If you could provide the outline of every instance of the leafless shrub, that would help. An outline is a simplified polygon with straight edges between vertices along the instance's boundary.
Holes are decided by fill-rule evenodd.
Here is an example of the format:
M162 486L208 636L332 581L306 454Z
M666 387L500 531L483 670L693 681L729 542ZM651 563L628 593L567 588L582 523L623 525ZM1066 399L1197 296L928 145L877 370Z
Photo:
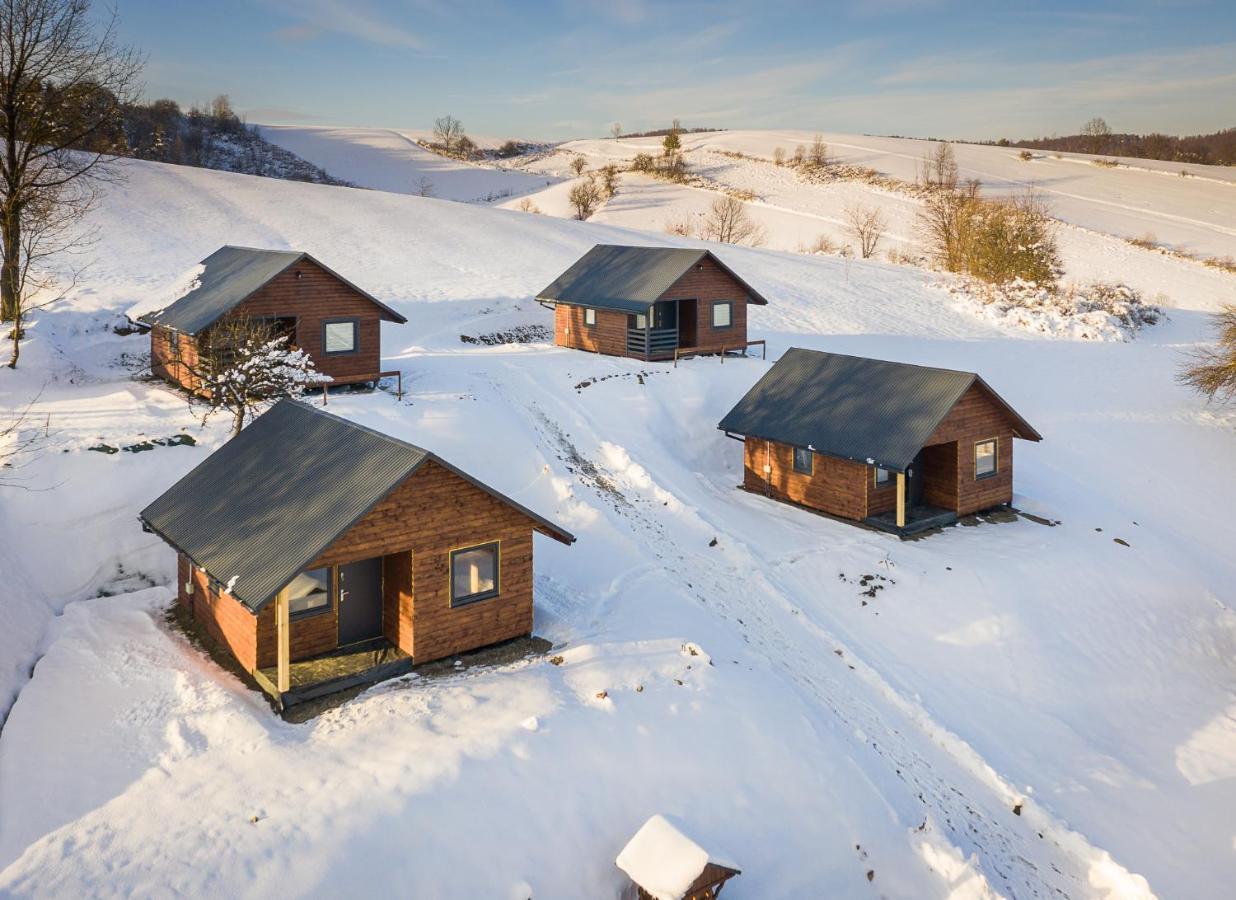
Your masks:
M417 181L416 195L423 197L434 197L434 183L425 176L421 176Z
M0 487L14 487L27 488L12 474L32 462L43 450L50 437L50 414L38 421L31 413L42 393L41 389L26 406L6 421L0 422Z
M582 178L570 191L569 200L575 211L575 218L586 221L595 211L601 200L601 193L594 179L590 178Z
M783 147L777 146L773 152L773 161L776 166L781 167L785 165L786 159L786 153Z
M695 223L692 216L689 212L682 211L672 214L665 222L663 228L665 233L683 237L693 237L695 233Z
M1155 234L1146 231L1142 236L1134 238L1127 239L1127 242L1134 246L1150 250L1158 249L1158 244Z
M1203 264L1209 267L1221 270L1232 274L1236 274L1236 259L1228 255L1223 257L1207 257L1202 260Z
M616 193L620 178L619 172L616 166L611 163L603 167L600 171L600 175L601 183L600 187L603 198L606 200L612 199Z
M818 254L831 255L837 253L841 246L829 236L825 234L821 234L809 245L800 245L800 252L811 254Z
M518 206L519 210L526 213L536 214L540 214L541 211L530 197L525 197L520 200Z
M861 255L864 259L870 258L875 252L887 228L887 222L880 210L876 207L867 207L860 204L856 204L846 209L845 213L848 229L858 242Z
M1023 161L1030 161L1034 159L1034 155L1031 151L1027 150L1021 150L1018 154L1018 158Z
M1114 168L1119 166L1119 161L1115 159L1102 158L1092 160L1092 165L1105 168Z
M585 157L581 155L574 156L569 165L573 174L578 177L583 173L587 166L587 161Z
M791 160L791 164L797 167L802 166L806 159L806 148L800 144L795 147Z
M1208 400L1226 402L1236 400L1236 305L1228 305L1212 317L1216 335L1215 346L1200 348L1193 352L1189 362L1183 367L1178 376L1180 382L1204 395Z
M927 150L920 164L919 180L921 185L931 190L953 191L958 185L959 178L958 169L952 145L946 142L936 142Z
M810 151L810 159L811 165L817 168L824 168L829 162L827 145L820 134L816 134L813 139Z
M914 253L894 247L887 251L886 256L889 262L898 265L919 265L920 259Z
M652 156L646 153L637 153L633 159L632 164L632 169L637 172L648 173L652 171L655 164Z
M729 195L720 197L714 201L700 226L700 236L708 240L753 246L760 246L765 240L765 230L751 219L746 209L746 203Z

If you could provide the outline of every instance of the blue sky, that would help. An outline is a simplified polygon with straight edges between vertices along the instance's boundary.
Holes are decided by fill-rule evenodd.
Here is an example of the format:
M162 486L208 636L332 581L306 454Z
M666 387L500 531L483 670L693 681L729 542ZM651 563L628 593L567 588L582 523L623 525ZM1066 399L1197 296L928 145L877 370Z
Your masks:
M225 92L250 122L428 128L436 116L451 112L474 134L553 139L604 134L615 120L629 131L664 126L675 116L688 126L783 128L963 138L1025 137L1075 132L1088 117L1101 114L1115 130L1197 133L1236 125L1236 2L976 3L912 0L823 3L774 0L760 2L658 3L647 0L527 0L521 3L453 0L211 0L205 4L163 0L119 0L122 34L147 52L146 95L192 103Z

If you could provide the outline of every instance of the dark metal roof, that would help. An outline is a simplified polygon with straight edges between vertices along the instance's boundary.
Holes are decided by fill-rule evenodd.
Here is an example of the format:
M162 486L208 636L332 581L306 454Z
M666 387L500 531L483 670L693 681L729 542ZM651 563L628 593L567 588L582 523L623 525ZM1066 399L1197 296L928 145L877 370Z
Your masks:
M928 367L796 348L792 348L759 380L717 426L724 431L809 448L826 455L876 464L895 471L905 471L945 416L972 385L977 384L1012 418L1017 436L1036 441L1042 437L975 373Z
M198 334L249 297L289 267L303 259L308 259L379 307L385 320L403 324L406 318L304 252L268 250L230 246L224 246L202 261L204 268L196 287L163 309L141 315L137 321L147 325L159 325L190 335Z
M764 305L768 302L710 251L681 248L605 245L596 245L553 282L536 296L538 300L616 310L631 313L643 313L693 267L708 257L743 287L752 303Z
M201 567L255 613L274 597L294 576L428 460L432 460L528 516L536 529L567 544L575 540L572 535L423 449L291 399L284 399L212 454L139 514L140 519L154 532Z

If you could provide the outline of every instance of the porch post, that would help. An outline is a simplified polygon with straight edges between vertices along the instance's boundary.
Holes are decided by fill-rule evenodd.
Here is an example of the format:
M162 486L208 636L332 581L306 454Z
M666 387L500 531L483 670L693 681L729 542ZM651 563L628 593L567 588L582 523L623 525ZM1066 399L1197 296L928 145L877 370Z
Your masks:
M275 601L276 633L277 639L277 671L276 688L282 694L290 690L290 622L288 590L285 588L277 594Z
M896 507L896 524L898 528L904 528L906 524L906 491L905 476L904 472L898 472L896 483L897 490Z

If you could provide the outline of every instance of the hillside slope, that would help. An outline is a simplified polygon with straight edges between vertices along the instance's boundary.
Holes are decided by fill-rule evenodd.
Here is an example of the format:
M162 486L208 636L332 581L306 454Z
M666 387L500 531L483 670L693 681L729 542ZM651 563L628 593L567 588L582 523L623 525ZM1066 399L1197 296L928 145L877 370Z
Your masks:
M1234 872L1229 813L1236 800L1236 638L1229 514L1236 501L1236 414L1205 407L1172 380L1180 350L1203 337L1204 316L1185 308L1131 344L1049 340L995 326L954 305L916 268L725 247L721 254L771 301L752 312L751 336L768 338L770 361L791 344L978 370L1047 437L1042 445L1018 446L1018 507L1061 524L981 524L906 543L736 492L741 453L714 425L768 363L696 359L672 369L528 344L478 348L458 338L551 319L530 297L593 243L665 240L616 228L374 191L308 185L139 163L95 215L102 239L89 279L64 303L38 314L18 372L0 371L0 415L36 399L35 415L52 417L47 452L20 473L32 491L0 489L0 562L10 594L0 606L0 686L13 705L0 737L0 894L324 895L393 886L410 895L571 897L618 892L615 852L651 812L675 813L741 862L734 897L827 895L904 897L1221 895ZM223 422L201 429L182 397L132 374L146 341L111 331L120 313L223 243L308 250L409 317L406 327L384 326L385 367L405 371L405 400L384 393L332 395L329 409L428 447L577 533L573 548L538 541L537 630L562 647L563 666L536 660L384 684L305 725L287 725L164 624L173 554L137 526L135 512L225 439ZM199 443L110 456L87 449L185 432ZM865 574L889 579L873 598L856 583Z

